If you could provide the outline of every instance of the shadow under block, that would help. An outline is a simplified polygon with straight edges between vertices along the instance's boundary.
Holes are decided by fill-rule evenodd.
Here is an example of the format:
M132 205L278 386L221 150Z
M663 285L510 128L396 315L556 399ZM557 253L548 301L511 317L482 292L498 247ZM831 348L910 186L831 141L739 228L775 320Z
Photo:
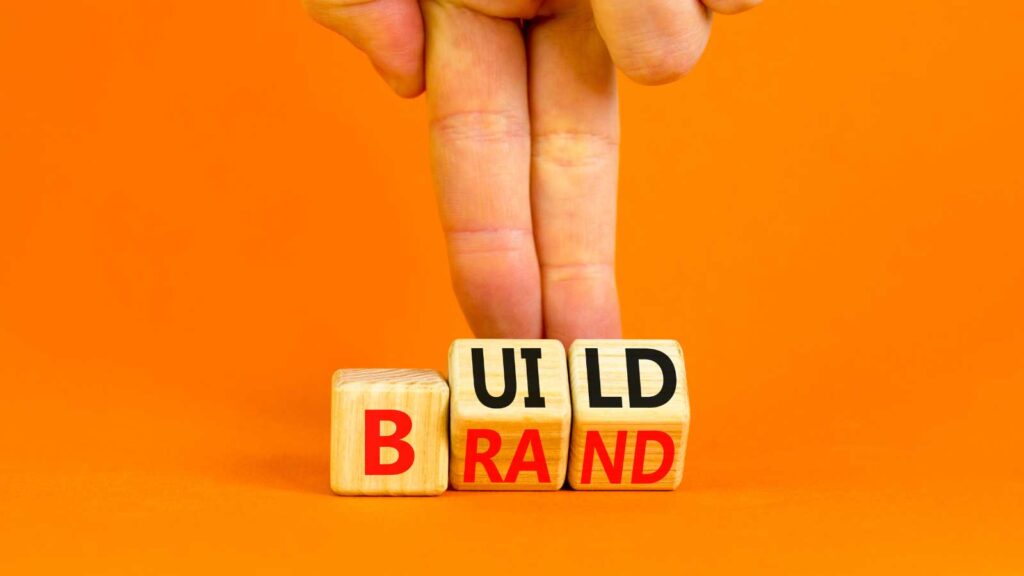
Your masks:
M332 382L331 451L331 488L336 493L346 495L436 495L445 492L448 482L448 427L449 393L447 384L437 372L430 370L378 369L343 369L334 373Z
M558 340L501 340L464 339L453 342L449 354L449 380L451 388L451 457L450 480L453 488L461 490L558 490L564 485L566 471L571 418L571 407L564 347Z
M570 384L573 406L573 423L568 476L570 484L576 490L672 490L678 486L682 478L690 415L684 361L681 348L674 340L577 340L570 346L569 357Z

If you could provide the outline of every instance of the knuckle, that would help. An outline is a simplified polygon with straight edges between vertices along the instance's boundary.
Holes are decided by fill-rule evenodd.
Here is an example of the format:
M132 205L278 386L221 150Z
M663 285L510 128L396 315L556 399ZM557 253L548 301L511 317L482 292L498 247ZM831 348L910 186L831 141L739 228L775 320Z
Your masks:
M446 235L449 247L453 255L460 256L465 256L485 254L502 254L519 253L533 250L533 233L531 228L527 226L489 227L457 226L446 229Z
M541 269L544 280L549 283L594 282L602 282L610 279L614 282L615 270L614 262L608 259L590 261L586 260L558 263L542 263Z
M618 141L616 137L596 132L580 131L558 131L536 134L533 138L532 155L534 159L563 167L582 167L601 164L613 159L618 148Z
M530 132L528 120L520 114L504 111L461 111L440 116L431 121L431 129L435 136L442 142L450 144L463 142L474 143L500 143L508 140L528 138Z

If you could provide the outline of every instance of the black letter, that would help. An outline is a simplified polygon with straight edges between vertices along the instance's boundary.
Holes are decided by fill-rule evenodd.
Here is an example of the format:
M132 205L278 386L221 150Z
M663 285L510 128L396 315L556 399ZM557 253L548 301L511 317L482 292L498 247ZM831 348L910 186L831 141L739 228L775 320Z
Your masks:
M538 348L521 349L521 356L526 362L527 376L528 394L524 401L526 407L535 408L541 408L545 407L545 400L540 394L539 384L538 361L541 357L542 350Z
M487 407L497 409L508 407L514 399L516 392L516 379L514 349L510 348L503 348L503 357L505 388L501 395L497 397L491 396L487 389L484 365L483 348L474 348L471 350L472 358L474 388L479 401Z
M595 348L587 348L585 352L587 369L589 397L590 406L594 408L622 408L622 402L621 398L615 397L602 397L601 392L600 370L598 359L598 350Z
M627 368L627 381L629 390L630 408L653 408L663 405L669 401L674 394L676 386L676 373L671 359L663 352L653 349L645 349L641 348L631 349L626 348L625 352ZM649 360L657 363L663 374L663 383L662 388L656 395L649 397L642 396L639 364L640 360Z

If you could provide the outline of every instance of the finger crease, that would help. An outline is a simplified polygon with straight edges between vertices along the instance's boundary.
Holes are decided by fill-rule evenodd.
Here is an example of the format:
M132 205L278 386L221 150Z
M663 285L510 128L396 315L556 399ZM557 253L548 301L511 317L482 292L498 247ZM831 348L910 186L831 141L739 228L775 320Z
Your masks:
M519 139L528 138L530 134L529 120L521 115L506 111L461 111L440 116L431 120L431 128L438 138L450 143L460 141L481 142L485 143L502 142L512 139Z
M577 262L575 263L541 263L542 274L547 281L560 282L582 280L601 279L614 276L614 262Z
M459 255L493 253L501 253L518 252L526 250L533 250L533 234L532 229L523 227L499 227L485 228L457 228L445 230L451 252Z
M532 154L534 159L564 167L587 166L604 163L615 157L619 144L617 138L601 133L585 131L557 131L535 135L533 139Z

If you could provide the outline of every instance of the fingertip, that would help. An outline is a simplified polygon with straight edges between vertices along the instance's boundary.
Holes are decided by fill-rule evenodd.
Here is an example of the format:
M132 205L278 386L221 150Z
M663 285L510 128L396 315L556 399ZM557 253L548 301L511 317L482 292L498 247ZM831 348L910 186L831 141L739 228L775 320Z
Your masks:
M672 83L682 78L691 70L695 62L669 61L662 60L638 66L626 64L618 66L621 72L632 81L645 86L658 86Z
M503 265L484 264L471 258L465 258L452 263L452 279L454 291L469 325L478 338L501 338L534 339L541 337L543 330L539 286L535 270L531 270L526 261Z
M656 39L657 46L647 50L621 50L615 64L623 74L633 81L643 85L652 86L668 84L681 79L692 71L702 56L708 40L708 34L702 31L697 31L679 39Z
M711 12L700 0L688 0L681 2L662 0L645 0L639 5L607 0L595 4L595 15L599 29L616 67L628 78L642 85L660 85L676 81L690 72L702 56L710 34Z
M543 300L545 337L560 340L567 349L576 339L621 339L621 320L618 296L613 270L604 266L557 269L547 267L543 271Z
M307 10L314 20L345 37L368 56L375 69L396 94L405 98L415 98L424 91L424 40L423 21L418 2L414 0L378 0L359 2L339 0L303 0Z
M401 74L387 73L377 68L379 74L392 90L397 95L402 98L409 99L415 98L422 94L425 90L424 76L422 72L411 74Z
M407 99L413 99L421 95L425 90L424 84L421 77L417 79L407 80L391 84L391 86L394 91L399 97Z
M741 13L751 9L761 4L763 0L703 0L705 4L712 10L717 13L725 15L733 15Z

